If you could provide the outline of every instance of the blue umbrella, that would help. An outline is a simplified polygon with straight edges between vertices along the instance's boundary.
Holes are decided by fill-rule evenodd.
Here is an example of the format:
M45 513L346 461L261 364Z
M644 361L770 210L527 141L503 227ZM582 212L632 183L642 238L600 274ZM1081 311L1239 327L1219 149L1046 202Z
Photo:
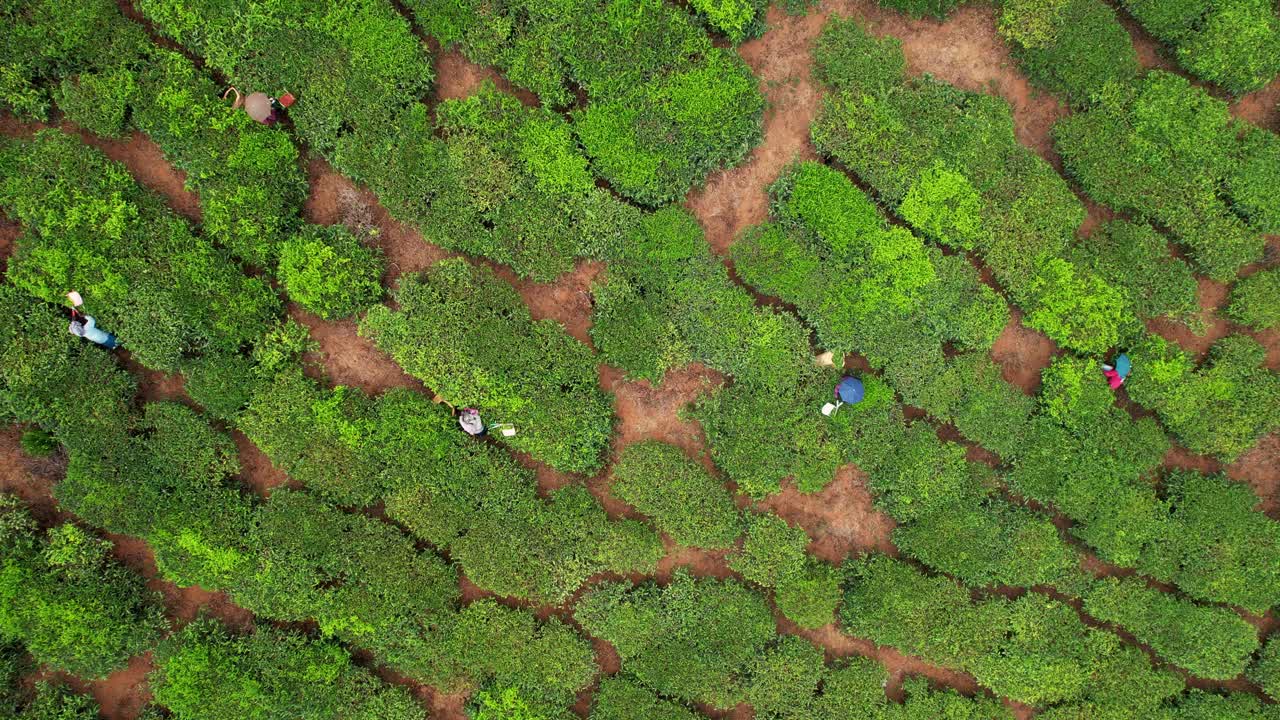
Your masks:
M1115 369L1118 375L1123 379L1127 377L1131 369L1131 360L1127 354L1120 354L1115 361Z
M851 404L856 403L862 400L864 395L864 388L863 384L859 379L845 376L839 383L836 388L836 396L843 402Z

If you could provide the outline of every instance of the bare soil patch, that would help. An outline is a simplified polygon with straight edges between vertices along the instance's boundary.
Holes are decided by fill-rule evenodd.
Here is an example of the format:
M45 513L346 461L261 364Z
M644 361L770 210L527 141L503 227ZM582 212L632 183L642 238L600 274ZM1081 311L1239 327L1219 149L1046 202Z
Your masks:
M1011 320L992 346L991 355L994 361L1000 365L1003 379L1019 387L1027 394L1034 395L1039 389L1041 382L1041 371L1048 365L1058 348L1055 342L1042 333L1022 324L1023 313L1020 309L1011 307Z
M872 551L897 556L898 552L890 539L896 524L891 517L874 507L872 497L866 485L867 475L850 464L839 469L833 482L820 492L808 495L800 493L790 481L784 482L783 491L759 503L760 507L770 510L791 524L801 526L811 538L809 552L837 566L850 556Z
M357 388L371 395L377 395L390 388L403 387L423 392L423 383L404 372L391 358L376 347L373 342L358 335L357 320L325 321L291 303L289 309L290 317L308 329L312 340L319 344L319 351L305 357L311 363L309 367L323 367L327 383Z
M1233 104L1231 109L1234 116L1263 128L1276 132L1280 132L1280 79L1276 79L1264 88L1241 97Z

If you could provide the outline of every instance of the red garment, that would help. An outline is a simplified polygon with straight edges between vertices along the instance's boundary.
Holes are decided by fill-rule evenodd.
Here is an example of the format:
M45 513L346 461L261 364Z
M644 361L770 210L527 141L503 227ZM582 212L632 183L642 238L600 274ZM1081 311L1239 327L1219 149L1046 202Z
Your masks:
M1114 369L1104 371L1104 376L1108 381L1110 388L1114 390L1118 388L1123 384L1124 380Z

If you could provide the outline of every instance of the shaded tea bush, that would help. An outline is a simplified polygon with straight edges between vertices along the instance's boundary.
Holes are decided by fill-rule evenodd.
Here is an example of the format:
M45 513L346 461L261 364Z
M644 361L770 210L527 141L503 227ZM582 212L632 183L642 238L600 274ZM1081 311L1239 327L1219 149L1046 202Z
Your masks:
M1274 699L1280 695L1280 642L1275 642L1275 637L1271 636L1267 639L1260 652L1247 670L1247 675L1250 680L1260 686L1265 693Z
M623 676L604 676L592 699L590 720L697 720L699 715L682 704L662 698L641 685Z
M1216 280L1230 280L1241 266L1262 258L1262 233L1275 229L1275 213L1262 206L1237 205L1233 198L1238 192L1244 200L1274 194L1280 186L1280 168L1247 161L1254 153L1241 139L1248 127L1231 118L1227 104L1170 72L1152 71L1140 83L1109 86L1090 110L1060 120L1054 127L1055 145L1068 171L1092 197L1112 208L1167 227L1177 241L1187 247L1197 268ZM1249 212L1255 206L1263 212Z
M162 609L143 579L110 557L113 545L68 522L41 532L16 496L0 496L0 546L4 558L0 563L0 637L21 641L37 661L59 670L90 679L100 679L125 666L130 657L151 648L163 626Z
M610 494L630 504L642 513L653 517L656 526L671 536L677 544L712 549L730 548L741 532L741 518L728 490L699 464L687 458L678 447L655 441L647 441L626 446L613 469L613 483L610 487Z
M384 685L370 672L355 665L346 650L332 641L312 641L300 634L265 626L248 635L234 636L216 621L200 618L161 643L156 652L156 668L149 677L156 701L181 718L193 720L228 720L248 717L279 719L305 717L341 717L360 720L425 720L426 713L405 690Z
M65 685L39 680L29 689L14 687L11 692L6 692L10 688L0 688L0 712L5 713L4 717L14 720L100 720L99 704L88 693L75 693Z
M534 321L517 293L487 269L474 267L461 260L445 260L420 275L403 275L393 295L400 309L394 311L384 305L372 308L361 323L359 331L396 359L399 364L457 407L477 407L489 423L513 423L519 434L501 441L562 471L593 472L601 466L601 455L610 435L612 409L607 396L600 390L592 352L551 320Z
M381 251L362 242L363 238L341 225L321 226L308 224L299 234L281 244L277 274L289 297L307 310L326 320L349 317L360 313L378 301L382 294L381 277L385 268Z
M1199 311L1196 279L1187 264L1169 253L1166 238L1147 225L1118 220L1102 225L1076 246L1076 256L1080 263L1091 268L1120 290L1138 317L1145 320L1163 317L1179 320L1186 320Z
M1226 311L1229 317L1238 322L1258 330L1265 330L1280 324L1280 269L1264 269L1238 282L1231 292L1230 304Z
M1263 367L1266 350L1254 339L1241 335L1230 336L1215 343L1206 361L1197 368L1192 357L1177 346L1156 335L1149 334L1129 352L1140 370L1125 384L1133 400L1155 411L1162 421L1181 442L1194 452L1215 455L1229 462L1250 448L1263 436L1280 426L1280 405L1274 401L1280 392L1280 377Z

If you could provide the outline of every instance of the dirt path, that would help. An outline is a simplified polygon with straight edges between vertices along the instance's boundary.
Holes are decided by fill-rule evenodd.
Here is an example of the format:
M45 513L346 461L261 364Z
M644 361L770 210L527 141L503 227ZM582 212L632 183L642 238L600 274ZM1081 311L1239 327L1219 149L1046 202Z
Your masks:
M772 511L789 523L803 528L810 537L809 552L835 566L851 556L869 552L878 552L894 556L900 554L890 539L896 524L891 517L874 507L872 496L866 485L867 475L853 466L843 466L837 473L833 482L820 492L808 495L800 493L790 481L784 482L782 491L759 503L759 507Z
M1231 109L1234 116L1274 132L1280 132L1280 78L1277 78L1264 88L1241 97L1233 104Z

